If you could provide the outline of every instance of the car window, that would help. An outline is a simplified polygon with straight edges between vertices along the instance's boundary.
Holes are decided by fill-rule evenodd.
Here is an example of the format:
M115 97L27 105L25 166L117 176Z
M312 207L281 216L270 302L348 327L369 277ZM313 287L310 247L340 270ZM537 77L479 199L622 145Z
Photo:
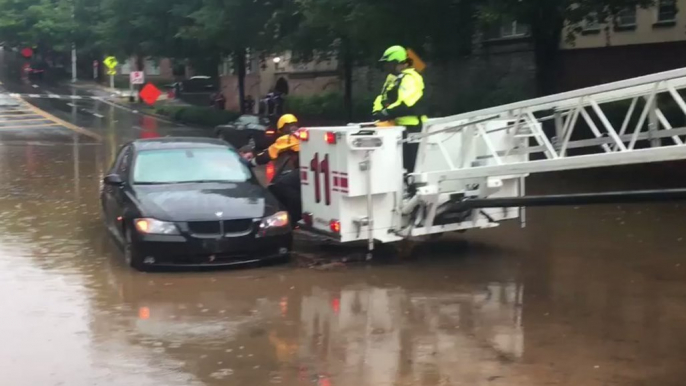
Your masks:
M253 124L260 125L260 122L259 117L250 115L243 115L238 118L238 122L242 123L243 124Z
M239 155L233 150L225 148L202 148L198 149L173 149L140 151L137 156L134 167L133 184L156 184L211 181L228 182L245 182L251 178L250 170L241 160Z
M116 164L115 169L115 173L119 175L123 179L127 179L129 173L132 155L132 150L131 146L126 146L121 152Z

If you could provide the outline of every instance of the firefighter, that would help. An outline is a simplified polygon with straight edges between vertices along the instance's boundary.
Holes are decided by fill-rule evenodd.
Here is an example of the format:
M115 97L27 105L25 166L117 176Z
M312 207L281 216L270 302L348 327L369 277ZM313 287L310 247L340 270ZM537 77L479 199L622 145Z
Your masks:
M300 140L297 132L299 128L297 118L291 114L285 114L278 119L277 128L280 135L271 147L256 155L249 151L242 150L241 154L252 166L263 165L273 161L276 165L276 172L272 181L268 188L289 213L292 226L296 225L301 218L300 175L298 153L300 149Z
M389 73L383 86L381 94L376 98L373 108L373 118L380 122L379 126L397 125L406 127L403 139L407 139L408 133L421 133L423 123L427 120L423 107L424 85L423 77L412 67L412 63L408 56L406 49L401 46L392 46L385 51L379 62L384 63L385 70ZM413 173L419 147L419 143L404 143L403 150L403 165L407 173Z

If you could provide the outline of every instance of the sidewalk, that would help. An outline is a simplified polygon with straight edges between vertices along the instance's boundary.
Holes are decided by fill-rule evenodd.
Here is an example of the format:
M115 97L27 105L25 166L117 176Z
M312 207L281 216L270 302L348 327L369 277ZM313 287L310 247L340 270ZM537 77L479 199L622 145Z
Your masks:
M132 102L130 89L113 89L91 81L78 81L75 83L64 83L66 86L90 93L94 96L106 98L115 98L114 100L109 99L109 102L129 110L151 116L161 120L185 126L185 124L175 121L168 116L161 115L156 113L156 109L163 107L184 107L192 105L178 99L169 99L165 91L153 106L148 105L142 101L138 102Z
M69 87L81 90L87 91L97 96L118 97L128 100L132 95L136 95L131 90L127 89L119 89L115 88L113 89L91 81L78 81L75 83L66 83ZM168 100L168 94L162 89L162 94L158 100L159 102Z

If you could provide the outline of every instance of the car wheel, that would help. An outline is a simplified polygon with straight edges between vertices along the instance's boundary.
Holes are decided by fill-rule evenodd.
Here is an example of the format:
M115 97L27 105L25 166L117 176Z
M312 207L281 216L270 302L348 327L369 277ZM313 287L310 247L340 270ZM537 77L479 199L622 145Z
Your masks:
M146 271L145 267L143 263L143 258L137 250L136 246L133 242L133 235L131 229L127 228L125 233L124 254L125 261L128 266L140 271Z

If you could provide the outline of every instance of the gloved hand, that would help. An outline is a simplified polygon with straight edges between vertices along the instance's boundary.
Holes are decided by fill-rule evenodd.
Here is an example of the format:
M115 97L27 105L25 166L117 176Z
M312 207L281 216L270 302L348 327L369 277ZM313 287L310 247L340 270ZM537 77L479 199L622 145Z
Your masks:
M378 111L373 113L373 119L381 121L386 121L390 119L389 114L387 110L386 109L382 109L384 110Z

